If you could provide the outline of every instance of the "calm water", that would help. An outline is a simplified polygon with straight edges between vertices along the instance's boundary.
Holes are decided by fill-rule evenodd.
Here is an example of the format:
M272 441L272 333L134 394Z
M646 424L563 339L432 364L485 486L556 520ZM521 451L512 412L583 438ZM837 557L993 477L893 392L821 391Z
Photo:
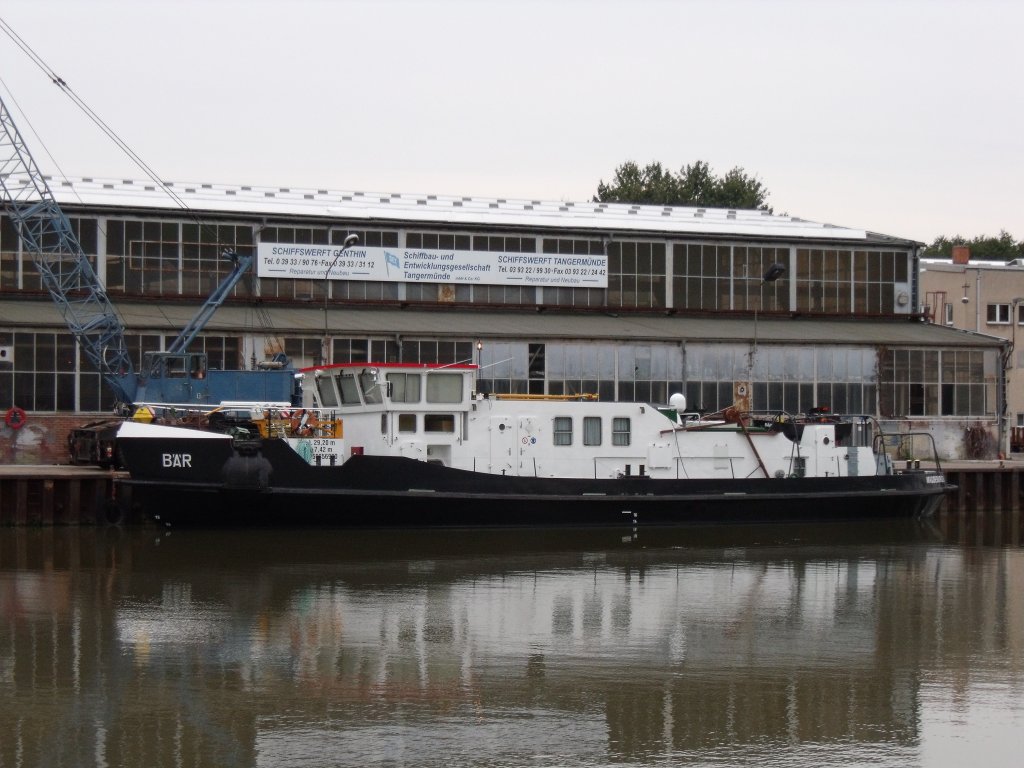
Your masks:
M0 530L0 766L540 766L797 765L960 766L984 759L985 768L1022 764L1024 748L1024 540L1020 516L973 513L920 525L694 528L629 536L617 531L352 533L343 531L211 532L100 530Z

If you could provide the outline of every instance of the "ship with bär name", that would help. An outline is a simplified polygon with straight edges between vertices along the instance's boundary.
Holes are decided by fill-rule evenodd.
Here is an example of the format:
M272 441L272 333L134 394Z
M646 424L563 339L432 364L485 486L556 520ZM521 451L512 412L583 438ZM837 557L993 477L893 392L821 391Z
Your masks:
M479 390L476 365L346 363L302 369L303 407L282 403L226 403L208 411L143 406L118 431L117 446L134 502L152 519L171 526L326 525L351 527L488 526L657 526L698 523L852 519L925 516L934 512L950 489L936 455L934 468L899 468L892 451L901 436L885 435L870 416L836 415L821 407L805 414L753 414L734 407L712 415L687 411L684 395L674 394L667 405L600 401L592 396L497 395Z

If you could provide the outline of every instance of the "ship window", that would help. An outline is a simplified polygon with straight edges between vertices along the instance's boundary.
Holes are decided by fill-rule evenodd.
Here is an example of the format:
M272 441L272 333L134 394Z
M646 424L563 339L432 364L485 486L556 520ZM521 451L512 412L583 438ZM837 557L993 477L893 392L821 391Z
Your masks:
M586 446L597 446L601 445L602 438L601 431L601 417L584 417L583 422L583 444Z
M363 395L364 399L367 404L374 404L382 402L382 396L381 389L377 380L376 369L363 369L359 376L359 382Z
M401 433L416 433L416 415L409 413L403 413L398 415L398 431Z
M568 446L572 444L572 421L571 417L555 417L553 423L553 431L554 445L559 446Z
M337 395L333 383L333 377L327 376L316 378L315 381L321 405L325 407L337 407L338 403Z
M431 373L427 378L426 394L428 403L457 403L462 401L463 378L462 374Z
M394 373L388 373L387 379L390 386L391 398L393 402L412 403L416 403L420 401L420 374Z
M613 419L612 428L612 444L616 446L629 446L631 443L631 420L627 417L618 417Z
M454 433L455 418L453 414L424 414L424 432L433 432Z
M360 401L354 375L350 373L344 373L339 378L342 401L343 405L359 405Z

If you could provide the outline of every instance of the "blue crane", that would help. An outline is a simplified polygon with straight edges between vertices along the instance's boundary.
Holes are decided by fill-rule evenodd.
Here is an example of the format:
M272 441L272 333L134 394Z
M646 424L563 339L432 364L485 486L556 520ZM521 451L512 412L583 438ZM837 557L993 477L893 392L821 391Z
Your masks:
M227 400L291 401L298 397L293 374L288 370L235 371L207 371L206 355L186 351L238 282L251 268L253 257L224 252L234 266L166 351L147 353L141 372L135 372L125 337L125 330L90 260L22 138L4 102L0 98L0 180L4 204L19 235L24 250L30 253L44 285L86 356L112 390L118 405L130 406L138 402L215 405Z
M114 392L118 402L132 403L137 387L137 379L126 343L123 327L89 259L84 252L67 217L61 209L23 140L4 102L0 98L0 178L5 204L26 251L30 253L47 289L66 323L88 358Z

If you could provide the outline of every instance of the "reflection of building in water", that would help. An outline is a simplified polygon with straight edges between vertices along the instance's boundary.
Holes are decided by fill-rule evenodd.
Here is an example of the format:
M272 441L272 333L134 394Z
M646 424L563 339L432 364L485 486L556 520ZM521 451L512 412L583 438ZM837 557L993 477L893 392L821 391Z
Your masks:
M81 754L109 765L247 765L306 755L308 764L381 761L457 762L483 748L493 755L560 754L620 759L746 745L754 749L845 740L912 747L919 737L921 677L944 680L950 668L970 688L969 670L986 659L1019 682L1024 678L1024 620L1013 596L1024 586L1021 550L894 546L719 549L620 548L423 557L429 546L379 562L322 536L323 554L309 562L266 558L236 537L199 539L209 547L198 555L189 537L176 535L156 548L138 538L84 545L90 535L12 531L0 535L0 689L8 715L0 724L0 765L76 765Z
M310 680L308 663L323 661L314 679L332 681L347 700L424 703L416 719L428 718L449 707L475 706L485 713L530 710L540 694L552 706L607 732L607 749L624 754L699 748L710 744L778 738L797 741L848 737L912 741L916 716L916 677L879 664L876 562L748 562L740 560L706 564L681 562L625 570L606 563L549 571L478 575L462 583L412 587L381 597L341 583L296 595L291 610L280 616L271 647L283 648L297 637L311 639L311 646L294 648L297 675ZM554 717L547 722L555 736L565 723Z

